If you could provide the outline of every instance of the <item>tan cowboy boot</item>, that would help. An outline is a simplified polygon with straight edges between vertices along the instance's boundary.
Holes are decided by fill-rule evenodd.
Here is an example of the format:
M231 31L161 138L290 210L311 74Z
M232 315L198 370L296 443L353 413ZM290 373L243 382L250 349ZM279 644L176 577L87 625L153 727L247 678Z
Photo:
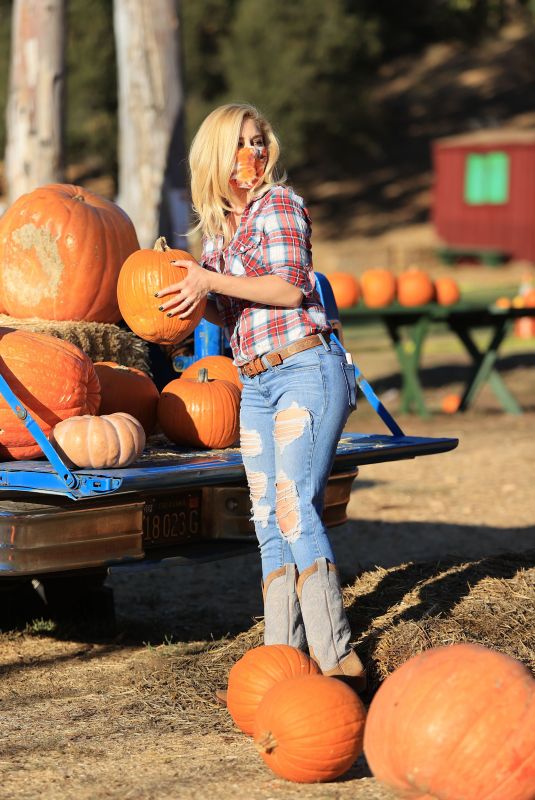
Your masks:
M295 564L289 563L269 574L262 586L264 605L264 620L265 624L264 637L264 644L268 645L277 644L286 644L304 650L306 649L306 641L304 625L296 589L296 569ZM215 690L216 698L220 704L226 705L227 690Z
M341 587L337 568L325 558L320 558L300 574L297 585L297 591L304 622L310 655L318 664L324 675L341 678L358 692L366 688L366 675L364 666L350 644L351 630L344 610Z

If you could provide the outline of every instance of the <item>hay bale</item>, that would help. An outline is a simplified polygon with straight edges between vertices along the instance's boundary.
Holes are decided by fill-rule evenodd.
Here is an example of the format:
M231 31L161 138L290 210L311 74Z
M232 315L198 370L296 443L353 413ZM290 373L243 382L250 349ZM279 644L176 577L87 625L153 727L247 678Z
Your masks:
M63 321L45 320L37 318L20 319L4 314L0 314L0 327L7 327L48 334L69 342L77 346L89 356L93 362L100 361L114 361L125 366L134 367L150 374L148 344L137 336L131 331L125 330L114 324L107 323L80 321Z

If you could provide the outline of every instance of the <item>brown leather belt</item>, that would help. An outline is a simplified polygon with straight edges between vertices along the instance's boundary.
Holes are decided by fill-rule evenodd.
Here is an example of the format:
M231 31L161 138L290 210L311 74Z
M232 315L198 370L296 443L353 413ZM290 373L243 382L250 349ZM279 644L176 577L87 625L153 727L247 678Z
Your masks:
M321 336L317 334L313 334L297 340L286 347L268 353L261 357L260 356L246 363L240 367L240 372L248 377L253 377L266 371L267 369L263 362L263 358L272 366L276 366L280 364L287 358L295 354L317 346L324 343Z

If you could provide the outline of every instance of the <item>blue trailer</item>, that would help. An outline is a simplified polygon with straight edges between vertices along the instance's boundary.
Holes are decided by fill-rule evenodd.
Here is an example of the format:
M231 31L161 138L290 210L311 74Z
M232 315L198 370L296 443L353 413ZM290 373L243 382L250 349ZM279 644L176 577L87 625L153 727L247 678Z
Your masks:
M23 420L44 452L43 460L0 462L0 588L5 598L16 598L3 609L19 605L20 593L37 588L51 607L70 605L73 590L87 598L101 586L110 567L153 565L157 563L187 564L239 554L256 548L256 540L250 517L249 497L239 448L196 451L179 448L161 436L151 437L141 458L129 468L100 470L80 469L72 470L66 465L1 375L0 391L18 417ZM405 436L356 367L358 386L390 431L383 434L344 433L340 439L325 497L324 519L328 527L343 524L353 482L361 466L454 450L458 439ZM200 357L226 352L226 343L219 328L203 320L194 333L194 355L174 357L174 368L178 372ZM322 298L335 331L341 336L339 314L327 278L317 275Z

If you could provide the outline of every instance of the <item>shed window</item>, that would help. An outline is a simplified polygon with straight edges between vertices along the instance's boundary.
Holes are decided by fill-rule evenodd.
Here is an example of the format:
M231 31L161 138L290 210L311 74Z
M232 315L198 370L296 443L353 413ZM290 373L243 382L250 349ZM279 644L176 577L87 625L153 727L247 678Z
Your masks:
M470 205L493 204L503 204L507 202L509 197L509 157L506 153L497 151L483 154L479 153L469 154L466 159L465 168L464 198L466 203Z

